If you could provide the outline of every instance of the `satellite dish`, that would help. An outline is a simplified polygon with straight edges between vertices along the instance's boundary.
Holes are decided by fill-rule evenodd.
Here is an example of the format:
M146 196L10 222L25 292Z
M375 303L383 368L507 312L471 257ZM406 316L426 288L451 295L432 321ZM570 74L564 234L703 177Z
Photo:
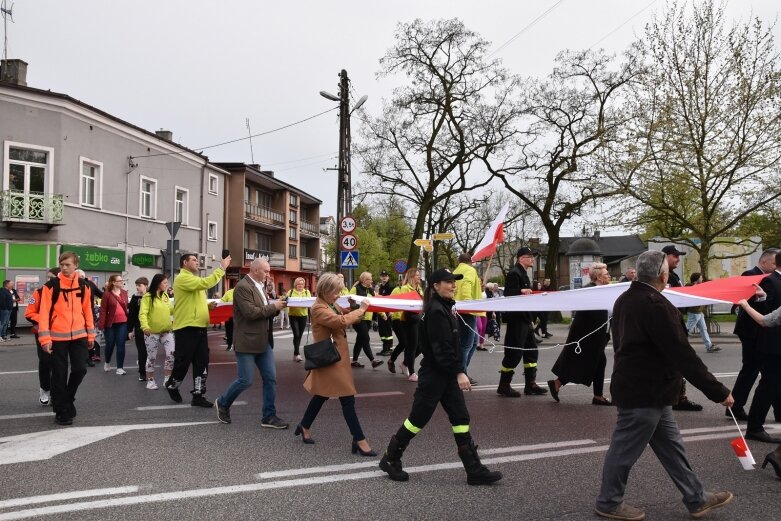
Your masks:
M367 101L368 97L369 96L365 95L361 97L353 108L352 110L354 111L358 109Z
M319 94L323 97L330 100L335 101L340 101L340 98L336 96L325 91L320 91Z

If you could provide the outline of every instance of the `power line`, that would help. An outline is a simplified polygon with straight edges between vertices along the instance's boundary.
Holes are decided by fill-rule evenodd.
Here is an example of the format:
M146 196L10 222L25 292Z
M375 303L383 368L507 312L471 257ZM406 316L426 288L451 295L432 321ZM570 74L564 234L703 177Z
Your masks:
M657 0L653 0L640 10L634 14L617 27L589 47L591 49L612 35L623 27L632 20L650 7L655 4Z
M513 42L525 32L535 25L540 21L547 15L566 0L558 0L555 4L545 11L531 22L520 30L520 31L507 41L491 53L490 52L489 57L493 56L508 46Z
M303 119L280 127L252 135L203 147L196 147L192 150L202 151L208 149L238 142L266 135L283 130L308 121L338 109L339 107L337 106ZM149 155L132 156L133 159L183 154L187 152L167 152L169 153L147 154Z

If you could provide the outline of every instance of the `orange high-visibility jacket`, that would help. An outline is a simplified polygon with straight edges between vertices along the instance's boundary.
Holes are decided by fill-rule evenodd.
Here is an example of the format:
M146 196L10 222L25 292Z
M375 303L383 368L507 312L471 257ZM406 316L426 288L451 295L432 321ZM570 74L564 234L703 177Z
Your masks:
M25 312L25 318L33 324L32 328L32 332L37 335L38 329L40 301L41 288L37 288L33 294L32 298L28 301L27 306Z
M38 319L38 335L40 344L44 345L53 341L68 341L86 337L88 342L92 342L95 336L94 317L91 305L91 294L89 286L80 287L78 275L74 274L72 278L65 277L61 272L58 276L60 285L59 294L56 302L52 302L53 289L47 285L42 286Z

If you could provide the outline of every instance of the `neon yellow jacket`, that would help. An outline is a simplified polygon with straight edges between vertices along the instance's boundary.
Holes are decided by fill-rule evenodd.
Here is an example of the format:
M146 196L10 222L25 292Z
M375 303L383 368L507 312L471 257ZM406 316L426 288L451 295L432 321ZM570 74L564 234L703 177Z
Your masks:
M227 291L226 292L221 299L222 302L233 302L233 298L234 288L232 288Z
M371 321L373 316L373 312L366 312L364 315L363 320L366 320ZM348 294L355 295L357 295L357 284L351 288ZM372 294L368 294L368 292L366 296L375 296Z
M307 316L309 312L309 308L301 307L289 307L288 310L289 316L299 317L302 316ZM298 298L311 297L311 294L309 290L305 288L304 290L300 292L294 289L289 290L287 293L287 297Z
M415 288L409 284L405 284L398 288L398 293L407 293L413 291L417 292L423 298L423 290L421 287ZM402 312L400 320L404 321L405 319L403 312Z
M402 312L400 311L396 311L398 312L392 312L391 311L390 316L392 320L401 320L402 316ZM392 290L391 295L395 295L400 293L401 292L401 288L402 287L398 286Z
M152 306L151 293L148 292L142 296L139 314L139 320L140 328L144 331L148 330L154 334L158 334L172 331L172 318L173 306L170 301L169 296L164 292L156 300Z
M478 300L482 298L481 282L475 268L468 264L464 263L460 263L453 271L454 274L462 274L464 278L456 281L456 290L454 300L457 302L471 300ZM476 316L486 316L485 312L476 312L474 313L467 313Z
M190 327L208 328L209 322L209 313L206 290L216 285L224 275L224 271L219 267L206 277L200 277L184 269L176 277L174 284L174 330Z

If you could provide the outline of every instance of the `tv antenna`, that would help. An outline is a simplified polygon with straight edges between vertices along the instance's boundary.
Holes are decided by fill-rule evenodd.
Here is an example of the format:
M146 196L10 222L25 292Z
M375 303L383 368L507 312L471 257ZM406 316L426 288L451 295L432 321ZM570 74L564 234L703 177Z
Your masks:
M0 12L2 15L4 23L4 39L3 54L3 58L7 63L8 55L8 36L7 38L8 31L7 26L9 18L12 23L14 23L13 16L13 3L9 9L7 0L2 0L2 4L0 4Z

